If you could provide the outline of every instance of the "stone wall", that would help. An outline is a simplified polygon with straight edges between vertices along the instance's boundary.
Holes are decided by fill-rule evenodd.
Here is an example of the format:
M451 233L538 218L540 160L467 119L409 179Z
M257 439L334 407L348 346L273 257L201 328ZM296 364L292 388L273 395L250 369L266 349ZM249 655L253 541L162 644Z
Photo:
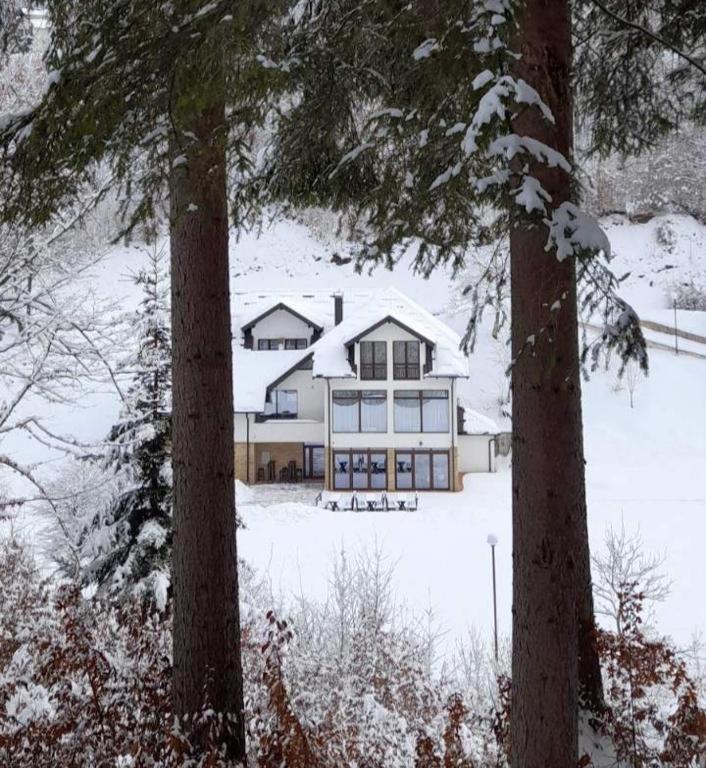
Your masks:
M240 442L235 444L235 477L243 482L252 483L257 482L257 469L263 466L265 473L265 479L267 479L267 463L272 459L275 463L276 480L279 480L279 474L282 467L288 466L290 461L295 461L297 468L303 469L303 444L298 442L292 443L250 443L249 478L247 474L247 444Z

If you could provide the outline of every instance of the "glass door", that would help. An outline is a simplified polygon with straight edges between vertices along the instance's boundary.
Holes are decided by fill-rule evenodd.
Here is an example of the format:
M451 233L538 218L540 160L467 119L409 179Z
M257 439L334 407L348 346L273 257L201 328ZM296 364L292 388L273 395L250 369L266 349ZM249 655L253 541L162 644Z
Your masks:
M320 445L304 445L304 477L307 479L320 479L324 477L325 471L325 457L324 446Z

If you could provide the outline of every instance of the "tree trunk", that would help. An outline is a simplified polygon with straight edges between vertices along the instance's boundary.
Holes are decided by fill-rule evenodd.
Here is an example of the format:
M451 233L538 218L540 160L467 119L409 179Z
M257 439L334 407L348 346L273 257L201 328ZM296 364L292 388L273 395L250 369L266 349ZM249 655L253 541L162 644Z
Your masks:
M227 716L219 740L226 744L230 760L245 763L242 669L241 665L234 482L233 389L229 283L225 145L226 137L222 73L215 55L208 62L184 61L175 92L174 132L170 181L173 377L173 455L174 533L173 557L174 637L173 705L175 713L185 719L199 712L206 701L214 711ZM203 745L205 735L188 718L182 725L194 743Z
M579 674L590 687L591 697L600 699L600 674L593 644L593 616L586 512L575 262L571 257L560 263L554 252L546 252L547 230L542 226L532 226L518 216L511 230L513 438L513 646L511 722L512 765L516 768L574 768L578 759ZM514 73L538 90L555 117L555 125L545 120L537 108L521 108L513 119L513 131L548 144L570 158L572 145L571 42L570 14L567 0L527 0L522 6L518 29L520 58ZM530 161L530 172L551 195L553 207L571 198L571 178L566 172Z

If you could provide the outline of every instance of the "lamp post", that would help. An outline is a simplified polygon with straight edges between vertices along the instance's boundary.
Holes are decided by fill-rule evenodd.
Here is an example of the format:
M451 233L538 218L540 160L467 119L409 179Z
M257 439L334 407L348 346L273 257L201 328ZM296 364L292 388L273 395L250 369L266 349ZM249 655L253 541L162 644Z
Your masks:
M498 636L497 613L497 600L496 577L495 547L498 542L498 538L493 534L488 534L487 541L491 548L492 570L493 598L494 632L494 653L496 664L498 660Z
M677 298L675 294L673 294L672 299L674 315L674 321L675 343L675 352L678 356L679 353L678 340L677 315Z

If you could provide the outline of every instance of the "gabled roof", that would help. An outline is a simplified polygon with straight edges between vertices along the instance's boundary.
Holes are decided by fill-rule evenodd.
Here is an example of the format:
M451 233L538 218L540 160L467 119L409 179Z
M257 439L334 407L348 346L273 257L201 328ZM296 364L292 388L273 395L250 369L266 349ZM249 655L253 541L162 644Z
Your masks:
M434 348L433 366L425 377L467 378L469 374L468 359L461 349L461 338L449 326L396 289L388 288L359 305L349 307L342 323L328 331L310 348L314 351L313 372L314 377L333 378L353 378L355 374L349 363L347 347L383 324L391 321Z
M317 331L321 332L323 327L299 311L283 301L279 301L241 326L241 330L245 332L249 330L262 320L268 316L279 310L283 310L288 312L302 321Z
M311 348L302 350L260 351L245 349L239 346L235 349L234 362L234 411L239 412L261 413L264 409L268 385L280 379L284 374L289 375L311 351Z
M417 338L422 342L434 347L434 342L422 335L416 330L406 325L396 317L389 314L365 329L352 338L345 342L345 346L348 347L364 338L378 328L388 323L394 324Z
M334 304L331 292L307 293L235 293L234 317L236 327L250 326L262 316L282 304L305 318L314 317L324 333L312 346L300 350L256 351L243 348L240 338L235 340L234 355L235 406L237 412L262 413L268 390L279 384L290 375L308 358L313 358L312 376L322 378L352 378L356 375L349 362L347 347L386 322L392 322L434 349L432 367L424 378L467 378L469 374L468 359L461 349L461 337L441 320L397 290L391 288L377 293L347 292L344 297L344 320L338 325L334 325Z

